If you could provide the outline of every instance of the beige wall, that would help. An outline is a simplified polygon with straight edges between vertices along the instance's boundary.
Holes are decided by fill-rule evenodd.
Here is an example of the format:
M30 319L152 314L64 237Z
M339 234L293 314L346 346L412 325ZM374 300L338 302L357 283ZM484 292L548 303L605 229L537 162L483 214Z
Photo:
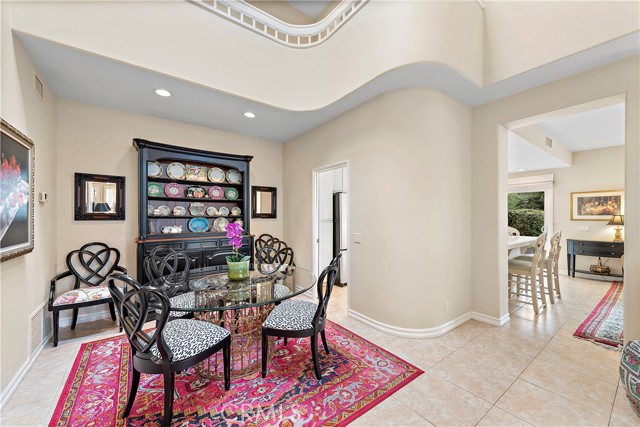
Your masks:
M306 25L314 23L315 20L288 3L280 1L258 0L251 0L247 2L272 16L288 24L301 25Z
M474 108L472 131L472 204L474 208L472 219L472 250L473 310L491 316L503 316L507 314L506 267L507 238L504 232L507 225L506 211L507 171L507 132L505 127L511 122L572 106L620 94L626 94L625 125L625 253L625 314L625 339L640 338L640 276L640 130L639 125L640 75L637 56L632 58L602 67L500 100Z
M312 267L312 170L341 161L349 161L350 244L350 262L349 303L352 310L393 327L424 329L439 326L469 311L470 307L469 247L470 185L469 165L470 133L470 110L442 93L427 89L406 89L385 94L285 144L284 152L285 204L285 237L296 250L297 265ZM353 233L362 233L363 244L353 244ZM449 310L444 312L444 300L449 301Z
M612 241L615 227L606 225L606 221L571 221L570 198L571 192L607 190L624 190L624 172L625 146L607 148L573 153L573 167L523 173L510 174L509 178L515 177L532 176L550 173L554 175L553 202L553 210L554 232L562 230L562 247L560 259L560 270L567 270L566 253L566 239ZM589 265L597 263L595 259L588 257L576 257L577 269L589 269ZM607 263L615 273L621 273L620 259L612 258ZM589 226L589 231L579 231L577 226Z
M573 54L599 45L605 42L628 34L640 30L640 3L636 1L491 1L484 1L485 13L484 85L488 85Z
M135 275L136 246L134 242L138 232L137 214L138 210L137 202L138 198L137 152L132 144L132 138L140 138L169 144L220 152L255 156L250 165L250 181L252 185L272 186L279 189L278 212L282 211L282 144L211 129L64 100L60 100L58 106L58 172L57 177L58 195L58 232L60 236L57 247L57 269L64 268L64 259L67 253L89 241L102 241L120 249L122 256L122 264L129 270L130 274ZM126 176L126 219L122 221L75 221L73 213L74 172L94 173ZM251 219L251 232L256 235L267 233L282 237L282 214L276 219ZM84 313L91 313L91 308L87 308ZM95 310L105 311L101 306Z
M0 389L4 392L12 379L29 359L28 317L46 299L49 282L55 271L56 243L57 238L56 215L56 101L50 89L45 85L44 101L35 94L33 85L34 67L20 44L14 41L9 29L11 4L0 2L1 20L0 34L2 58L1 63L1 99L0 116L35 142L35 220L34 251L18 258L3 262L0 266L0 321L1 325L0 344ZM44 204L37 203L39 192L48 192L50 201Z

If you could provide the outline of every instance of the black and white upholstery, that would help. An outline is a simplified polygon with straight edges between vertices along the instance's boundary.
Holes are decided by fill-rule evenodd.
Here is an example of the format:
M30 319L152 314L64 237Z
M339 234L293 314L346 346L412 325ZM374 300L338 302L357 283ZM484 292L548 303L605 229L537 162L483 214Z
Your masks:
M195 307L195 292L191 291L183 294L172 297L169 300L171 308L188 308ZM183 311L171 310L169 314L169 319L188 318L193 317L193 313L188 311ZM159 314L161 313L161 309L156 309L156 313Z
M52 312L53 324L53 343L55 348L58 344L59 320L60 311L73 309L73 315L71 329L75 329L78 317L79 308L103 304L108 304L112 319L117 320L114 306L105 282L107 278L114 272L121 272L126 274L127 270L123 267L119 266L120 254L119 250L100 242L92 242L84 245L79 249L70 252L66 258L67 271L59 274L51 279L48 310ZM56 289L58 281L72 276L74 282L73 289L56 296Z
M184 370L208 358L223 349L224 379L225 391L230 389L230 348L231 340L229 331L214 324L199 320L187 319L177 319L169 322L170 302L166 295L158 289L150 286L141 287L136 280L126 275L114 275L110 278L108 288L131 346L133 367L128 399L122 418L126 418L129 414L135 399L141 373L154 374L162 374L164 381L164 410L162 426L171 425L174 390L174 373ZM157 308L160 314L156 316L157 326L154 331L148 332L143 329L153 308Z
M262 377L266 377L268 346L268 336L285 337L285 346L287 338L311 337L311 350L315 375L318 380L322 379L318 361L317 341L320 334L327 355L330 352L325 335L325 330L328 304L337 276L341 254L338 254L332 261L330 265L323 270L318 279L317 284L318 304L301 300L288 300L275 307L263 323L262 328Z

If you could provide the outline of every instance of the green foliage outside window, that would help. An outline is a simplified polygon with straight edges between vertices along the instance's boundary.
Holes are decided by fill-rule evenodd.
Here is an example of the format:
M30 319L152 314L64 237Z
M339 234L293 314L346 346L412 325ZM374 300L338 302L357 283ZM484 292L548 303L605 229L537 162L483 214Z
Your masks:
M508 196L508 225L519 230L521 235L526 236L536 236L540 234L544 225L544 192L530 192L528 193L510 193Z

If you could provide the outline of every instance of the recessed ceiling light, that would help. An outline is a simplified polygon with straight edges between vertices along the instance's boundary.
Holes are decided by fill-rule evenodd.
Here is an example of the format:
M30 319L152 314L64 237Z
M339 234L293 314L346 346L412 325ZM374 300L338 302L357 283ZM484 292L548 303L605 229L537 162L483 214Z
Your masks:
M521 168L517 170L519 171L517 172L524 172L528 170L525 168Z
M256 114L252 112L248 111L244 113L244 117L251 118L255 118L256 116Z
M154 92L156 94L159 96L164 97L168 97L172 96L172 93L169 91L165 89L155 89Z

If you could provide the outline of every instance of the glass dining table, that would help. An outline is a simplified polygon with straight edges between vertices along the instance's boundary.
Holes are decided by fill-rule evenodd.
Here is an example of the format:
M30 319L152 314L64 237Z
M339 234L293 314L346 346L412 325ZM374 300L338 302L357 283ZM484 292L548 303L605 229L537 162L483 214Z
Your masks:
M227 273L201 269L190 270L189 291L171 298L171 316L176 317L193 312L195 318L213 323L230 331L232 339L231 350L231 376L237 378L252 374L260 370L261 358L261 325L276 304L310 290L316 282L316 277L309 271L299 267L282 265L277 267L270 264L256 264L247 279L235 281L228 278ZM221 379L223 375L222 356L217 354L196 366L196 371L200 376L210 379ZM269 345L269 360L273 354L273 340Z

